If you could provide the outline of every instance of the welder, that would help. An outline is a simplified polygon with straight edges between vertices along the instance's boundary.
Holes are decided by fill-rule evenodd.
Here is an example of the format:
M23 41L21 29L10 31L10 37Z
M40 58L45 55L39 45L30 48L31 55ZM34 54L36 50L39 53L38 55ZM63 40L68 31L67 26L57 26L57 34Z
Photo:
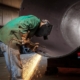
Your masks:
M48 20L41 20L35 16L33 15L25 15L23 16L19 16L19 17L12 20L5 25L0 29L0 48L2 52L4 55L7 67L10 73L11 80L23 80L22 75L22 65L20 57L20 53L19 50L20 50L19 46L23 46L25 44L29 44L27 45L31 44L31 40L30 42L31 39L34 35L38 37L42 37L43 35L44 39L45 39L49 38L47 37L50 33L52 28L52 26ZM38 48L39 43L34 43L35 45L32 50L33 51L35 52L36 48L37 46Z

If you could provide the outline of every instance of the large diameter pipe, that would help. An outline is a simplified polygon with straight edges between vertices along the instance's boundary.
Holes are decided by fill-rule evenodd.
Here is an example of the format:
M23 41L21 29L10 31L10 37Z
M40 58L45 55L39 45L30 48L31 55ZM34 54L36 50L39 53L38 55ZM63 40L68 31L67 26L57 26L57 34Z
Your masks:
M80 0L41 0L43 1L39 0L41 1L37 0L23 0L22 5L20 11L20 15L25 15L32 14L40 18L41 19L47 19L53 24L53 28L50 35L49 34L48 40L44 40L41 36L41 38L33 37L33 40L31 41L38 42L42 45L47 47L42 50L46 51L49 56L57 58L58 57L66 56L67 55L77 48L79 45L80 47L80 2L77 2Z

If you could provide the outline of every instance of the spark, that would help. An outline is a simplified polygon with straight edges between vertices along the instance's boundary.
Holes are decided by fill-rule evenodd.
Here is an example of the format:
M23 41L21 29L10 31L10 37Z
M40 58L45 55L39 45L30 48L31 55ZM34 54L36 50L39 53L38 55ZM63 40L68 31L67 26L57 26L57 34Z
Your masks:
M37 68L38 64L39 63L41 59L41 55L37 54L35 54L28 62L25 66L25 69L23 69L23 76L24 80L31 80L31 78L32 78L36 68Z

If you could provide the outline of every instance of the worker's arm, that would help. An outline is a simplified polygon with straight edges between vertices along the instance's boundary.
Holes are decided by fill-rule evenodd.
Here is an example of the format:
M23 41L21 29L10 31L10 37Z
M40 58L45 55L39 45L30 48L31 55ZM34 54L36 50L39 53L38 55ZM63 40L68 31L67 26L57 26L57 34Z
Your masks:
M24 17L26 18L20 22L19 25L20 32L22 33L21 36L23 46L24 44L28 45L33 46L35 47L37 44L36 45L32 45L30 40L31 40L28 36L30 32L30 31L27 30L34 30L33 33L34 34L37 28L37 25L38 27L40 23L40 19L38 19L38 18L34 16L30 16L29 18ZM35 43L34 42L34 44L35 44Z
M28 32L27 32L23 34L21 34L22 42L22 44L29 44L30 42L30 38L28 38L28 36L30 32L29 30Z
M22 44L25 45L23 44L29 45L26 47L28 47L33 51L35 52L38 47L39 47L39 43L33 43L30 41L30 37L29 39L28 36L30 32L29 30L27 33L21 35L22 39Z

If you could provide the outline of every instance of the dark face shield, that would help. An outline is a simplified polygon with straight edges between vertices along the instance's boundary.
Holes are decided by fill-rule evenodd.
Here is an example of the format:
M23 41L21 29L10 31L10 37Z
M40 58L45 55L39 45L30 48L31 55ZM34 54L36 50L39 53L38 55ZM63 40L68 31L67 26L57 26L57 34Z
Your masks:
M47 37L50 33L52 29L52 25L49 24L45 25L47 24L43 25L39 28L38 29L35 34L37 37L42 37L43 35L44 40L49 39Z

